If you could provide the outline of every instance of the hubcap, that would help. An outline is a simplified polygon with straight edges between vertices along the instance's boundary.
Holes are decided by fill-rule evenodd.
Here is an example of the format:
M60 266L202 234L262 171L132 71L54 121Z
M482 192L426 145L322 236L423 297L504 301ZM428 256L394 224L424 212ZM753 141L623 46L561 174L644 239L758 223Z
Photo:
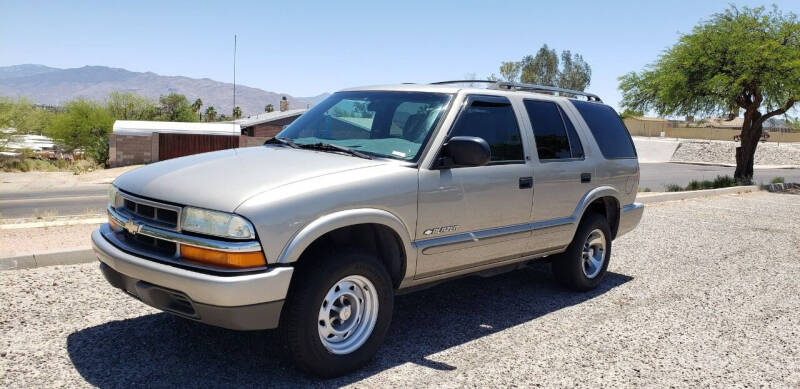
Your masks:
M323 344L332 354L347 354L354 351L364 344L371 334L377 320L379 305L377 292L372 283L366 277L355 275L344 278L334 284L329 290L324 298L320 308L318 319L318 333Z
M602 270L605 259L606 247L606 241L604 233L599 229L595 229L590 233L585 242L582 253L582 259L583 271L586 277L590 279L596 277L600 272Z

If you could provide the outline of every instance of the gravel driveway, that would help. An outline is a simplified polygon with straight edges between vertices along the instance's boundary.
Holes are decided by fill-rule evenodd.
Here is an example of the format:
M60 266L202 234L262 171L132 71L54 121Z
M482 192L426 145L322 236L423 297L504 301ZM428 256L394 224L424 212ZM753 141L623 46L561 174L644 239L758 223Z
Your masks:
M545 263L491 278L465 278L397 298L392 329L378 359L359 373L324 382L302 375L281 359L275 332L240 333L210 327L157 312L107 286L94 264L0 272L0 387L100 386L105 387L158 386L242 386L353 385L365 387L476 386L684 386L757 386L800 387L800 298L800 261L798 257L800 196L759 193L649 205L639 229L615 242L609 276L601 288L587 294L568 293L555 285Z

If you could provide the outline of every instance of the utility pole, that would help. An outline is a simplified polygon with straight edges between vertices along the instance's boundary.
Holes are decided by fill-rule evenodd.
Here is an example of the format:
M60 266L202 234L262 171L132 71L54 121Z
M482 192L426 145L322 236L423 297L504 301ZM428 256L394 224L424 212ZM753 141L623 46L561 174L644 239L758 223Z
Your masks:
M235 33L234 38L234 46L233 67L233 107L235 110L236 104L236 64L237 42L237 36ZM233 117L233 112L232 115Z

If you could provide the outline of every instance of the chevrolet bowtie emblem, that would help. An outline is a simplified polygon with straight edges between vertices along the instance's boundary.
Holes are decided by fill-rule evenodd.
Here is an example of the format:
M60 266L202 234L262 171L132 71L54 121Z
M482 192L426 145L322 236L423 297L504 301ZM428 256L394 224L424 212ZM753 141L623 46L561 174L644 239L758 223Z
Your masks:
M136 224L133 220L129 220L124 224L123 228L130 233L130 234L135 235L140 231L141 227L141 225Z

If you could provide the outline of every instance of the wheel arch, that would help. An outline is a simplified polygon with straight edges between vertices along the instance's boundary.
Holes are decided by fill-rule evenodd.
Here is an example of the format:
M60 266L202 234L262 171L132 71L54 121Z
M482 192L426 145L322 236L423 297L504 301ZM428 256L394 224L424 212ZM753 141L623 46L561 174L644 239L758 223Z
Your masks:
M395 215L387 211L378 209L352 209L336 212L322 216L308 224L295 234L282 251L276 263L287 264L298 262L307 254L311 254L321 245L332 242L341 245L349 245L353 246L364 245L375 251L386 267L392 278L394 286L398 287L401 281L412 276L415 270L415 260L410 237L405 224Z
M592 212L596 212L605 216L612 234L612 240L616 237L619 225L621 210L621 203L619 197L619 193L615 188L608 186L602 186L592 190L586 194L577 208L574 217L576 221L576 226L581 222L586 214Z

